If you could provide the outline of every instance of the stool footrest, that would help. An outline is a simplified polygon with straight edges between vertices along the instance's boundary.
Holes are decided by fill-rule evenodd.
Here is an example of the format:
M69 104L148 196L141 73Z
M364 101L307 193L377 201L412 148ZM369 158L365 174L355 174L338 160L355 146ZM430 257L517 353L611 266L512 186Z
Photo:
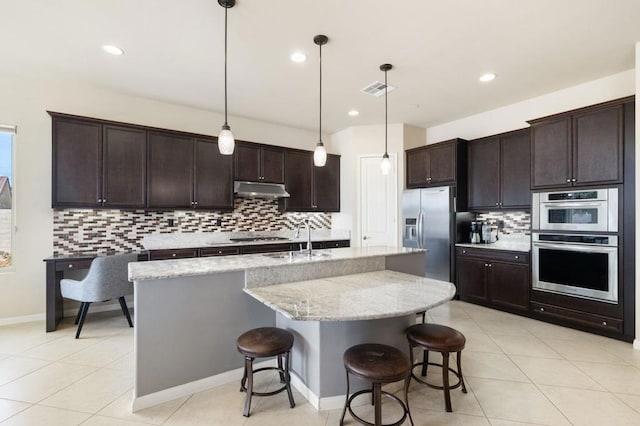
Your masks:
M356 415L353 411L351 407L351 403L353 399L363 394L370 394L374 392L369 389L365 389L354 393L348 398L346 406L349 412L354 419L362 424L369 426L375 426L375 424L367 421ZM408 411L403 401L397 397L397 396L383 390L382 389L381 395L391 399L397 402L403 410L403 414L401 418L397 421L393 423L381 425L382 426L399 426L407 419Z
M416 375L413 371L417 366L423 366L425 362L418 362L413 364L411 368L411 377L420 383L435 389L443 390L444 388L443 386L435 385L427 382ZM455 389L461 386L462 382L460 375L457 371L450 367L447 369L457 377L458 381L456 384L449 386L449 389ZM427 365L437 366L443 368L442 364L430 362L428 362ZM465 388L464 393L467 393Z

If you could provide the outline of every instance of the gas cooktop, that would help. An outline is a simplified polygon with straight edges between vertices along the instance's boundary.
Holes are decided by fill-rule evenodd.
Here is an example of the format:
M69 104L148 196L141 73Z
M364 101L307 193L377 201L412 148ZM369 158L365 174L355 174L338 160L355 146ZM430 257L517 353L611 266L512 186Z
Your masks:
M288 240L290 239L285 237L269 236L260 237L262 236L256 236L254 237L243 237L229 238L230 241L237 242L246 242L269 241L283 241Z

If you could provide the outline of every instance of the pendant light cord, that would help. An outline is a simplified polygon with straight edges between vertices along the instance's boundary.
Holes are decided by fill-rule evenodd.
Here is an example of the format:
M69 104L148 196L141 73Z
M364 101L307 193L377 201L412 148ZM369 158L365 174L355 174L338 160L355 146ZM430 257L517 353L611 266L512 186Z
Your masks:
M385 155L388 155L387 144L388 134L388 130L387 128L388 124L388 120L387 95L388 91L387 76L387 72L385 69L385 122Z
M319 72L320 70L319 77L319 132L319 142L322 142L321 130L322 126L322 44L319 44Z
M225 7L225 26L224 49L224 76L225 98L225 126L228 126L227 115L227 17L228 7Z

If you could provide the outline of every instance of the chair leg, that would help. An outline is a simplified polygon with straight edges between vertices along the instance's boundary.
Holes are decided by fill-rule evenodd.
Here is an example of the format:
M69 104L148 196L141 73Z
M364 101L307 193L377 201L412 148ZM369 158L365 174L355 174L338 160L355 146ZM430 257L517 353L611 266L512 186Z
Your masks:
M295 403L292 392L290 383L291 379L290 374L290 352L286 352L285 357L284 364L285 362L284 369L285 383L288 396L290 404L290 408L295 408Z
M457 352L457 366L459 378L461 382L462 392L466 394L467 392L461 368L461 351Z
M130 327L133 327L133 325L129 312L124 296L118 299L120 303L123 313L125 316L128 322Z
M421 376L425 377L427 376L427 372L429 356L429 352L426 350L424 350L423 353L423 361L421 373Z
M281 354L280 353L277 357L277 362L279 378L280 378L280 383L286 383L285 380L284 368L282 363L282 359L283 355Z
M345 403L342 414L339 424L341 426L343 426L344 422L344 418L346 413L349 399L349 373L347 369L346 371L346 381L347 385Z
M251 400L253 393L253 369L252 364L253 358L245 357L245 367L247 374L247 382L246 399L243 414L245 417L249 417L250 411Z
M85 320L88 312L89 307L91 303L92 302L83 302L82 309L80 313L80 317L79 319L77 332L75 336L76 339L78 339L82 329Z
M447 412L452 412L450 393L449 384L449 352L442 353L443 359L442 372L443 376L442 377L444 394L445 398L445 407Z
M374 406L374 422L375 426L381 426L382 424L381 403L382 405L381 394L381 384L382 383L378 382L373 384Z
M82 312L84 307L85 302L81 302L79 309L74 322L75 325L78 325L81 315Z
M409 375L405 380L404 395L406 408L409 419L412 426L414 425L409 406L408 394L411 378L411 374L409 374Z

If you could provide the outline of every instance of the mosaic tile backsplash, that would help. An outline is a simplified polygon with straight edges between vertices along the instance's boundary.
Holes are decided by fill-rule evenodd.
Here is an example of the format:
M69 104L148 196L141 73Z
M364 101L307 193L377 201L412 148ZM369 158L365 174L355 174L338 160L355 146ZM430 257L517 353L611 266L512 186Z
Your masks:
M66 209L54 209L54 256L70 255L80 252L96 252L100 253L127 252L143 250L141 243L144 235L154 233L191 232L220 232L293 230L303 218L309 217L312 229L331 229L331 215L324 213L280 213L276 200L236 198L234 211L230 212L186 211L167 211L161 212L138 210ZM169 225L169 220L173 220L173 226ZM222 224L217 225L218 218Z
M531 217L530 213L519 211L515 211L511 212L497 212L479 213L477 219L486 222L493 226L497 227L499 221L504 221L504 228L500 233L509 234L513 234L522 233L530 235L531 229Z

